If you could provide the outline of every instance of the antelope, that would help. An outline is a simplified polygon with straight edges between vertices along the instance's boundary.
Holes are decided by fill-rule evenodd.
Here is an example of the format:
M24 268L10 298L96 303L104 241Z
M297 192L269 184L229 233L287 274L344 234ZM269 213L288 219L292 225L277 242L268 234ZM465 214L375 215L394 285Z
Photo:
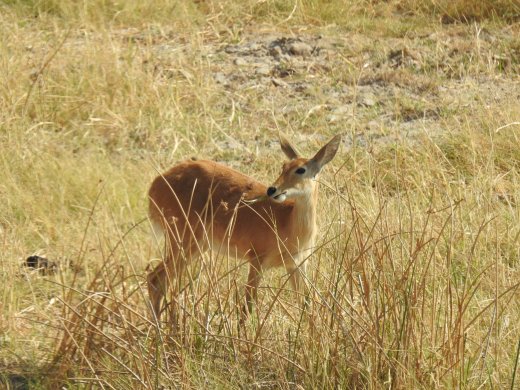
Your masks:
M280 135L280 147L289 160L283 164L282 173L272 185L267 187L254 179L217 162L202 160L190 160L182 162L155 178L149 190L149 217L151 222L165 237L165 258L147 275L148 289L153 315L159 320L162 300L168 287L174 289L174 298L179 292L179 280L189 260L200 255L210 247L217 249L222 246L229 248L229 253L250 263L245 294L246 301L242 310L246 315L251 313L253 304L257 299L257 290L263 270L274 267L286 267L293 289L299 292L306 267L306 259L313 247L317 230L316 221L318 198L316 177L323 167L336 155L342 136L337 134L310 159L301 157L287 139Z

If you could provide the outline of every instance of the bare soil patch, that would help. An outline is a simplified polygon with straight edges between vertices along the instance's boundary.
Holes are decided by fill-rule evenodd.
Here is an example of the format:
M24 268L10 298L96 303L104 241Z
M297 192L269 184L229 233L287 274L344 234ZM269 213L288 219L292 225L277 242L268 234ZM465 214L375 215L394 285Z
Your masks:
M252 115L280 115L298 129L296 137L324 139L329 135L315 135L311 129L314 122L327 126L331 132L345 131L349 133L344 142L349 145L354 142L367 143L394 142L402 137L413 138L420 134L437 135L446 130L446 121L469 114L478 107L501 107L520 97L518 72L520 68L519 53L507 29L492 32L471 26L450 25L429 34L410 33L400 37L372 37L358 33L332 34L288 34L272 32L252 32L242 35L237 43L207 41L195 49L211 71L207 75L223 93L233 100L233 109ZM178 51L177 45L164 42L154 48L163 61ZM229 139L220 146L231 146ZM184 52L194 49L184 46Z

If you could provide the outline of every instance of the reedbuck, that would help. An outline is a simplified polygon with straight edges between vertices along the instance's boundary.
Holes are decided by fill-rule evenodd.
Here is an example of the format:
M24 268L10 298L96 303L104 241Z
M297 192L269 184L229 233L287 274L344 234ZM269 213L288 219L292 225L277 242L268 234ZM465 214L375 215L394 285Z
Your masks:
M182 162L154 179L149 191L149 213L152 224L164 233L166 240L165 259L148 274L148 289L154 315L159 319L161 302L169 286L176 297L181 286L179 282L188 260L197 256L209 248L228 248L230 255L245 259L250 263L246 292L245 314L250 313L257 296L257 289L263 269L284 266L289 273L293 288L298 291L302 285L301 273L305 273L305 259L313 246L316 233L316 213L318 205L316 177L320 170L335 156L342 136L336 135L310 159L302 158L285 138L280 137L281 149L290 160L283 165L282 173L272 186L267 187L250 177L216 162L200 160Z

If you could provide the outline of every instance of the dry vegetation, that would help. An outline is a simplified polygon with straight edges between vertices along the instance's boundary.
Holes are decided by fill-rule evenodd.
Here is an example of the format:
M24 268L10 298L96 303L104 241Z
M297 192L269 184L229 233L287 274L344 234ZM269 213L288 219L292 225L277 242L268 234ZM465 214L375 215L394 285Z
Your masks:
M520 6L517 0L419 0L137 1L9 0L0 2L0 254L0 387L17 388L302 388L466 388L518 388L520 381L520 213L516 207L520 194ZM246 268L241 261L214 252L190 269L190 279L179 301L184 311L177 326L149 322L144 281L147 265L160 260L161 244L152 238L146 218L146 189L157 172L192 154L223 161L267 183L276 177L282 155L274 141L279 128L303 151L311 151L336 132L346 134L340 154L322 176L320 236L310 261L311 306L301 311L282 271L266 273L255 314L242 326L238 325ZM58 267L44 272L21 266L34 253L54 261ZM304 43L302 52L291 51L289 44Z

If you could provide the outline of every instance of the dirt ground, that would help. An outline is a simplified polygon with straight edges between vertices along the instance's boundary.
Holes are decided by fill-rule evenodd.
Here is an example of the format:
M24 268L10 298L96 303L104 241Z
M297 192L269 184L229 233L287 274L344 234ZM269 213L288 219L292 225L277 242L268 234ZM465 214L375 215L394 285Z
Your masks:
M520 46L509 28L492 32L475 26L451 25L430 33L408 32L399 37L373 37L360 33L350 33L325 35L289 34L276 34L271 31L254 31L243 34L235 44L209 42L197 45L198 59L206 64L211 71L208 75L232 100L232 111L250 112L258 110L269 116L278 115L299 126L299 133L304 139L325 137L313 133L312 124L319 121L334 132L351 129L344 141L348 146L355 142L361 145L393 142L402 137L414 138L419 134L435 135L447 129L447 122L456 117L470 116L475 109L501 107L519 99ZM169 73L169 63L181 53L193 53L193 44L173 41L155 43L155 69L166 77L176 77ZM126 31L125 35L130 39L139 40L139 34ZM234 140L225 140L220 147L233 146ZM192 75L185 71L180 75L189 79ZM276 147L276 142L265 141L272 147Z

